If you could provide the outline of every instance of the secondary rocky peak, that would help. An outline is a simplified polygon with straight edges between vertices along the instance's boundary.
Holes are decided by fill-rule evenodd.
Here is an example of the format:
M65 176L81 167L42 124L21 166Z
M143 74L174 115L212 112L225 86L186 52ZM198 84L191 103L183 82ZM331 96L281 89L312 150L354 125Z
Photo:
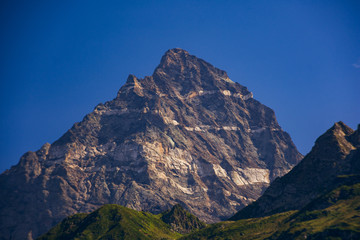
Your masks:
M310 153L308 153L300 163L284 176L275 180L265 192L258 200L237 213L231 220L236 220L246 218L260 217L290 210L295 210L300 209L325 192L335 187L338 181L336 176L343 175L360 174L360 149L356 140L358 135L358 131L354 131L342 122L337 122L321 136L316 140L315 144Z
M329 155L329 159L331 154L337 154L339 158L344 158L350 151L354 149L353 143L349 140L354 132L355 131L341 121L334 123L334 125L317 139L314 146L312 150L314 152L319 152L323 156Z
M341 121L337 122L336 122L330 130L334 131L335 134L341 134L348 135L354 132L353 128L352 130L351 128Z
M135 75L131 74L130 73L127 79L126 84L135 84L136 81L137 83L137 79Z
M140 96L141 97L145 96L144 95L143 91L143 87L140 81L143 79L138 79L135 75L131 74L130 74L127 79L126 83L122 86L118 92L117 97L117 99L121 100L121 99L126 97L131 99L131 101L136 102L134 99L134 97L136 98ZM135 94L137 96L134 96L134 92Z
M359 147L360 145L360 125L359 123L356 131L355 129L355 131L348 126L342 122L341 121L336 123L335 123L333 127L329 129L328 134L333 134L336 138L337 136L338 141L342 142L347 141L352 145L355 147ZM348 151L353 149L353 147L348 146ZM344 147L346 147L346 144L340 144Z

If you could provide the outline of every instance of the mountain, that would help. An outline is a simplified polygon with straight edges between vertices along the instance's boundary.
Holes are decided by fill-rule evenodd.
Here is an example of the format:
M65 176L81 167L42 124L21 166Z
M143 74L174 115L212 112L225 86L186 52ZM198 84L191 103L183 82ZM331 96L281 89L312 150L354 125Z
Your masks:
M164 54L159 65L151 76L139 79L131 74L114 99L98 106L52 144L46 143L38 151L25 153L18 164L0 175L0 239L30 239L44 233L67 216L81 212L92 212L104 204L118 204L137 210L148 211L155 214L160 213L179 202L203 221L212 222L228 218L241 208L258 198L273 180L286 173L299 162L302 156L297 150L289 135L283 131L277 122L273 111L253 98L253 94L245 87L229 79L227 73L196 57L181 49L171 49Z
M99 234L98 228L88 226L99 226L105 220L92 217L93 221L83 221L71 220L75 217L70 218L71 222L65 220L39 239L58 239L66 237L82 237L91 236L97 240L100 235L102 239L129 236L136 237L132 234L148 233L145 237L141 235L136 236L141 239L150 236L147 226L153 226L156 221L160 219L169 225L162 228L167 230L171 229L181 233L191 233L182 237L178 235L161 235L165 239L180 238L184 240L200 239L232 239L236 240L247 239L278 239L360 239L360 157L358 149L359 145L359 130L354 132L344 124L339 122L317 140L315 146L319 153L327 149L336 149L345 153L348 157L336 154L336 150L329 155L338 156L337 163L347 166L346 170L340 167L341 174L346 172L350 175L330 175L331 183L315 198L299 210L295 210L278 213L268 216L257 218L244 219L236 221L228 221L212 224L207 227L194 216L183 209L180 205L176 205L171 209L159 215L154 219L147 218L143 223L140 216L144 214L128 209L135 214L123 217L104 226ZM120 229L128 221L138 222L137 228L128 227L126 235L114 229ZM318 172L313 174L321 176L324 171L331 174L334 164L328 163ZM346 154L344 139L350 141L354 148L351 153ZM312 163L316 167L320 162L329 160L325 155L316 157ZM309 191L317 190L318 186L308 186ZM297 169L295 168L282 178L285 178ZM152 239L160 238L159 235L151 235ZM341 148L337 148L338 142L342 142ZM83 222L92 222L84 227ZM116 219L119 217L107 217L107 219ZM160 229L157 233L161 234L165 231ZM73 234L82 228L78 235ZM306 166L311 170L312 166L310 164ZM127 209L118 205L116 208ZM138 220L133 221L135 215ZM84 231L88 235L81 235Z
M183 239L360 239L360 124L356 132L343 123L338 122L317 140L312 150L303 160L286 175L275 180L265 192L257 201L241 210L230 219L235 221L229 221L211 225L204 229L184 237Z
M296 167L293 168L291 172L280 178L276 179L259 199L240 211L230 219L235 220L246 218L260 217L290 210L297 210L302 208L323 193L335 188L340 184L337 177L338 175L360 174L360 124L356 132L342 122L338 122L324 134L317 139L313 148Z

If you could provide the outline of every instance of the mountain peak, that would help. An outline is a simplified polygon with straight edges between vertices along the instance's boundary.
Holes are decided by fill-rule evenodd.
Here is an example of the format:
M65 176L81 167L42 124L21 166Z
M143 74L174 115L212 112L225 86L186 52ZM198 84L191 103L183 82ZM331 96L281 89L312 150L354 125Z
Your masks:
M158 66L155 70L153 76L157 79L167 78L168 81L170 76L171 77L181 81L185 80L196 81L205 80L209 81L211 79L222 80L233 83L228 77L226 72L215 67L209 63L195 56L190 54L185 50L178 48L174 48L165 52Z
M317 139L313 148L313 151L322 151L322 156L328 155L335 154L346 154L342 157L345 157L354 147L349 139L354 132L355 131L341 121L334 123L334 125ZM332 146L330 148L327 146ZM340 159L341 157L337 157Z
M256 100L246 87L231 81L223 71L181 49L172 49L166 52L159 66L152 75L141 79L130 75L115 99L99 105L80 122L76 124L54 143L37 152L24 155L20 163L0 177L0 191L0 196L4 196L0 202L0 239L24 239L28 233L35 237L52 227L55 222L72 213L92 211L105 203L116 203L137 210L149 211L156 214L165 210L174 203L180 203L203 221L212 222L227 218L237 210L257 198L273 179L286 173L301 159L302 155L298 152L289 135L281 129L272 110ZM186 229L197 224L195 220L186 214L177 205L172 214L175 226ZM182 225L182 219L190 225ZM18 235L13 237L16 231Z
M167 55L190 55L189 52L183 49L179 48L172 48L174 49L170 49L165 52L164 56Z
M344 123L341 121L337 122L336 122L331 129L331 130L336 131L340 131L346 135L350 134L354 132L354 130L352 129Z
M172 48L174 49L170 49L167 51L165 53L162 57L159 66L168 66L178 64L182 65L182 64L189 59L187 59L190 55L187 51L179 48L178 48Z

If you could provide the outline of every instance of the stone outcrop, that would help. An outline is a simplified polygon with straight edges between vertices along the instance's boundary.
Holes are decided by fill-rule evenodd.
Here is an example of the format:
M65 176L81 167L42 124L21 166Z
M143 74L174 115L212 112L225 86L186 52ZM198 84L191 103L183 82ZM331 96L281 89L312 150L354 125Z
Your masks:
M195 216L188 212L179 204L177 204L171 209L161 214L161 220L170 226L172 230L180 233L181 234L187 234L193 231L206 227L206 224L202 222Z
M115 203L137 210L143 210L158 214L176 204L180 203L205 222L215 222L233 215L236 211L258 198L272 180L287 173L302 158L287 133L283 131L277 122L273 111L253 98L253 94L245 87L229 79L227 73L196 57L181 49L173 49L166 52L152 76L139 79L130 75L113 100L96 106L93 112L85 116L81 122L77 123L59 139L51 144L45 144L39 151L25 153L18 164L0 175L0 203L1 220L0 233L1 239L21 239L35 237L47 231L65 217L78 212L90 212L104 204Z

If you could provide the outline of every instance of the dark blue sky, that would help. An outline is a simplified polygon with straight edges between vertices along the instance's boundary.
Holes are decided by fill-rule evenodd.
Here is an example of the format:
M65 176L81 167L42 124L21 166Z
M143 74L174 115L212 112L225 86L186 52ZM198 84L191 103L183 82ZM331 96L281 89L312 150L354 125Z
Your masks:
M140 77L151 75L166 50L175 47L180 47L226 71L231 79L249 88L262 103L274 109L280 125L290 134L301 153L306 154L311 148L316 138L340 119L354 129L360 121L360 1L293 1L289 0L279 1L85 1L16 1L3 0L0 6L0 61L1 97L0 172L17 163L21 155L29 150L36 151L46 142L53 142L75 123L80 120L98 104L114 98L130 73Z

